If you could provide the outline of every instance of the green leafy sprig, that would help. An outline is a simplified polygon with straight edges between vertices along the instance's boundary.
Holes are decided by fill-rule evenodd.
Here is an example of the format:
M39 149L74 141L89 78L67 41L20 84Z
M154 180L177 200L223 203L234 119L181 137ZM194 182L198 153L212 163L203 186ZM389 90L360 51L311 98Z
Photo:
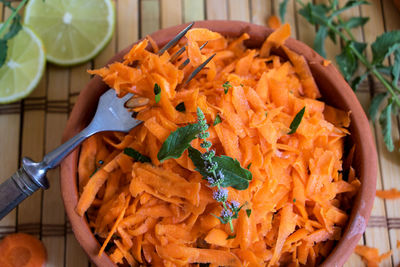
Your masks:
M370 119L374 121L377 117L381 104L386 103L379 116L379 121L386 146L390 152L394 150L393 136L391 132L393 115L398 115L400 106L400 89L398 84L400 73L400 30L393 31L384 33L376 38L376 39L370 46L372 53L372 60L368 59L365 54L368 44L360 41L356 40L351 31L351 29L365 25L369 19L368 17L352 17L346 20L341 17L342 13L347 10L361 5L370 4L364 0L349 0L340 8L338 0L330 0L328 5L324 4L303 3L301 0L296 0L301 6L299 12L308 22L317 27L317 33L314 42L314 49L324 57L326 57L325 46L325 41L328 37L335 43L340 39L343 44L342 50L340 54L336 56L336 61L342 74L355 91L363 81L370 75L373 76L385 87L386 92L377 94L373 97L369 111ZM281 18L283 18L288 1L283 1L280 7ZM360 75L356 74L359 65L364 65L365 71ZM393 55L393 60L391 65L384 64L384 60Z
M219 219L221 223L230 225L232 233L234 232L232 220L238 218L238 214L245 204L240 205L237 201L227 201L228 197L228 191L227 187L232 187L238 190L244 190L248 188L249 183L252 179L252 175L250 171L241 167L239 162L235 159L224 155L216 156L215 151L211 149L212 143L206 139L210 136L208 129L208 125L204 115L200 108L197 108L198 121L194 124L190 124L184 127L179 128L175 131L171 133L163 144L157 156L161 162L167 159L174 158L178 158L182 155L184 151L188 149L188 153L198 172L202 175L204 179L208 181L210 187L216 188L213 193L213 197L216 201L220 202L223 208L220 215L211 214ZM204 153L190 146L190 142L197 138L202 139L201 147L207 151ZM250 216L251 211L245 211Z
M6 61L8 49L8 41L14 37L22 29L21 18L18 12L22 7L26 4L27 0L22 0L20 4L15 8L12 6L10 1L4 0L0 0L1 3L12 11L12 13L5 22L1 25L0 30L0 67L2 67ZM7 28L8 32L4 34Z

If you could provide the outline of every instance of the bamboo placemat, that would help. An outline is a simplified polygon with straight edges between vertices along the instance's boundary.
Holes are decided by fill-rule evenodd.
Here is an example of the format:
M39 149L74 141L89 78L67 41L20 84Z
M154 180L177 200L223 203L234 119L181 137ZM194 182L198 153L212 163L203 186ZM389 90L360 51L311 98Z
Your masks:
M41 160L44 154L60 144L61 135L66 123L70 111L80 91L91 78L85 70L103 66L110 57L136 40L159 29L195 20L214 19L225 19L249 21L253 23L265 25L269 15L278 13L279 0L116 0L117 23L113 39L103 52L90 62L73 68L63 68L48 64L44 77L33 93L23 101L7 105L0 105L0 182L9 177L16 171L23 156L28 156L35 160ZM32 234L41 239L47 248L49 259L49 266L69 266L73 267L90 266L90 262L75 240L65 214L60 194L59 173L57 169L47 174L51 185L50 190L37 192L0 222L0 237L13 232L23 232ZM397 240L400 240L400 200L383 201L377 197L367 229L360 243L379 248L381 253L393 249L393 256L384 262L380 266L397 266L400 262L400 250L396 249ZM371 5L349 10L344 16L362 15L371 19L362 30L357 30L352 33L361 40L371 42L382 32L400 28L400 14L394 6L392 0L371 0ZM378 189L400 188L400 152L387 153L380 132L379 125L371 123L371 129L374 135L379 156L379 173L377 185ZM286 19L292 26L292 36L310 45L312 44L315 36L315 28L306 22L297 12L300 6L291 0L287 10ZM382 85L371 79L363 83L356 95L366 110L374 92L383 90ZM341 45L326 41L328 58L333 61L334 55L338 54ZM364 266L359 257L353 254L345 266ZM399 141L399 117L392 130L395 140ZM0 3L0 21L9 16L9 12ZM328 2L328 0L314 0L314 2ZM20 2L14 1L15 6Z

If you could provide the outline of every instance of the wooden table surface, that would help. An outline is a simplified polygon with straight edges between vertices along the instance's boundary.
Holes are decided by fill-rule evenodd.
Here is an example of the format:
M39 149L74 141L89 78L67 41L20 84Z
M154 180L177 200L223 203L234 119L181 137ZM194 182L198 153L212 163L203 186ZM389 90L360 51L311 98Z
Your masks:
M239 20L265 25L269 15L278 13L279 0L116 0L117 23L114 36L109 45L91 62L71 68L63 68L48 64L44 77L33 93L23 101L7 105L0 105L0 182L9 177L17 170L24 155L40 161L44 154L59 145L62 133L71 110L78 94L90 78L85 70L103 66L112 55L142 37L159 29L191 21L208 19ZM0 222L0 237L13 232L23 232L33 234L42 240L48 251L48 266L66 266L77 267L90 265L89 261L72 234L71 228L65 215L60 193L59 170L52 170L48 175L51 186L49 190L37 192ZM393 249L392 257L384 261L380 266L397 266L400 262L400 250L395 248L400 236L400 200L383 201L377 197L367 229L360 243L379 248L381 253ZM370 0L371 5L352 9L343 16L368 16L370 20L363 29L354 31L354 35L361 40L371 42L383 32L400 28L400 14L391 0ZM378 125L371 123L371 129L374 135L379 156L379 171L377 189L400 188L400 152L389 153L385 148ZM292 36L311 45L315 36L315 28L306 22L297 12L300 7L291 0L287 10L286 19L292 26ZM361 86L357 93L358 97L364 108L368 107L372 94L383 89L381 85L370 79ZM328 58L332 59L340 50L340 44L333 44L330 40L326 42ZM353 254L345 266L364 266L359 257ZM399 144L399 117L393 128L393 135ZM8 16L9 12L0 3L0 21ZM326 0L316 0L313 2L329 2Z

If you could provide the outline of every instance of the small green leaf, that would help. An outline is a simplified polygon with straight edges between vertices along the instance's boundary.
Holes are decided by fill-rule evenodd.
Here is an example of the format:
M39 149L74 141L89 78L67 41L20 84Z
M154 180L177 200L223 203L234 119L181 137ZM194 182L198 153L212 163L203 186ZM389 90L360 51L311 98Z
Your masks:
M124 154L125 154L131 157L137 161L144 163L147 162L151 163L151 159L148 157L144 155L143 155L139 152L132 148L128 147L124 149Z
M324 26L320 26L317 32L316 36L314 40L314 47L315 51L321 55L322 57L326 58L325 45L325 40L328 34L328 28Z
M296 199L294 197L293 199L293 203L296 203Z
M249 170L252 164L253 163L249 163L247 167L245 167Z
M394 149L394 145L392 137L392 118L391 120L392 114L392 104L390 101L388 104L383 110L380 116L379 121L381 128L382 134L387 148L391 153Z
M338 43L337 42L336 39L336 35L335 31L334 31L331 29L328 30L328 35L330 39L331 39L334 44Z
M347 81L351 81L350 80L357 69L358 65L358 62L352 50L349 45L346 45L340 54L336 56L336 61L339 66L339 68L344 77Z
M221 171L225 178L221 184L221 187L232 187L238 190L243 190L248 189L249 183L252 179L252 175L250 171L241 167L238 161L227 156L221 155L223 156L215 156L212 160L218 163L217 171ZM204 177L206 177L209 175L206 170L205 166L204 161L201 157L201 152L194 148L189 146L188 150L189 152L189 156L195 166L197 171Z
M311 3L307 3L304 7L299 10L299 13L308 21L312 24L317 24L327 26L327 21L328 23L329 19L326 15L326 13L330 11L329 7L323 4L319 4L315 5Z
M282 24L285 20L285 16L287 8L288 0L283 0L279 5L279 14Z
M368 75L368 72L367 72L360 76L356 76L353 80L352 79L351 86L354 91L356 91L360 85L365 79Z
M226 224L227 223L224 219L219 216L215 215L216 214L211 213L211 215L218 219L222 224Z
M160 161L163 161L167 159L174 158L179 158L185 150L189 147L192 140L196 139L201 130L198 124L190 124L186 126L179 128L170 134L163 144L157 156Z
M221 117L220 118L219 114L217 114L213 124L214 126L222 122Z
M348 28L349 29L354 28L365 25L369 20L369 17L353 17L348 20L340 24L340 27L344 28Z
M369 116L372 121L375 121L377 115L379 110L379 108L384 99L387 97L387 92L382 92L384 93L380 93L374 96L371 102L369 109Z
M182 102L178 104L175 108L177 111L184 112L186 111L185 103L183 102Z
M305 107L303 107L296 115L290 125L290 132L287 134L291 134L295 133L300 124L302 119L305 112Z
M250 209L246 209L247 218L248 217L250 217L252 210Z
M365 4L369 4L369 2L364 0L349 0L351 1L347 1L345 5L341 8L333 12L332 13L330 17L333 18L337 17L338 15L347 10L354 7Z
M399 80L400 72L400 48L398 48L394 53L394 60L391 75L392 73L393 78L392 83L393 86L397 86L397 84Z
M155 82L154 87L153 91L154 89L155 98L155 102L158 103L161 99L161 87L156 83Z
M3 38L6 40L10 40L12 38L22 29L22 24L21 26L20 19L21 19L19 14L17 14L14 18L11 25L10 26L7 33L5 34Z
M0 68L5 62L7 57L7 53L8 49L7 41L3 39L0 39Z
M393 31L384 33L376 38L375 42L371 45L373 56L373 60L372 64L377 64L382 63L385 58L391 54L398 48L400 47L400 30L395 30L397 31Z
M236 238L236 234L234 235L227 235L229 236L225 239L227 240Z
M229 88L233 87L232 86L229 81L226 81L223 85L225 95L226 94L227 94L229 90Z

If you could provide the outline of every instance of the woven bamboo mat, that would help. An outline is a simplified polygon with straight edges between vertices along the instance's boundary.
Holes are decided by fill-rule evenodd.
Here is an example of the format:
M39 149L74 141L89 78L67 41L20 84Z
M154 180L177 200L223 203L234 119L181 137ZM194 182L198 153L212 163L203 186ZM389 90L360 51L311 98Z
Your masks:
M277 14L279 1L275 0L116 0L117 23L114 37L106 49L91 62L72 68L62 68L49 64L41 82L33 93L23 101L7 105L0 105L0 181L10 177L17 169L23 155L40 161L44 154L60 144L61 135L71 110L79 92L91 78L85 70L103 66L112 55L142 37L159 29L195 20L214 19L227 19L248 21L258 24L266 24L266 20L270 14ZM21 232L30 233L40 238L48 249L49 262L48 266L89 266L90 262L78 244L73 235L65 214L60 194L59 175L58 169L47 174L51 185L50 190L37 192L0 222L0 237L13 232ZM393 256L380 266L397 266L400 262L400 250L396 250L396 243L400 238L400 200L384 201L376 198L370 222L360 243L379 248L381 253L393 249ZM355 37L370 43L382 32L400 28L400 14L394 6L391 0L371 0L371 5L348 11L344 16L361 15L370 17L370 21L362 30L353 31ZM377 185L378 189L400 188L400 156L398 152L388 153L379 134L379 126L371 123L371 129L374 134L379 155L379 173ZM293 0L288 7L286 19L292 26L294 37L308 44L312 44L316 31L296 12L299 7ZM363 84L357 94L362 105L367 109L373 92L384 89L372 79ZM340 44L326 43L328 58L333 59L340 49ZM359 257L353 254L345 266L364 266ZM0 3L0 21L8 16L9 12ZM399 118L393 130L395 140L399 140ZM327 2L327 0L313 0L317 2Z

